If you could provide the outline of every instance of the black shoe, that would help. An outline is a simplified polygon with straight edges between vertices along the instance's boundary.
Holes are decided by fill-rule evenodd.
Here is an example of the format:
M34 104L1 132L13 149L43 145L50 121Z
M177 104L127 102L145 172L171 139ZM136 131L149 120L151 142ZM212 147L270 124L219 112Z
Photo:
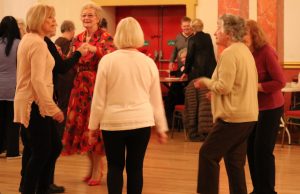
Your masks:
M19 192L22 193L23 193L23 187L21 186L19 186Z
M62 186L58 186L54 184L52 184L49 186L48 193L64 193L65 192L65 188Z

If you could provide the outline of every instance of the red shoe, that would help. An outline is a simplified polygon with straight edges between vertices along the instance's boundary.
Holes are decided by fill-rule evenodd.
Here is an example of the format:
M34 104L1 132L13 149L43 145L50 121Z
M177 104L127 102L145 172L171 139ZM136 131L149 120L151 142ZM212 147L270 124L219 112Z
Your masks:
M93 179L89 180L87 184L90 186L94 186L99 185L101 184L101 180L91 180Z
M89 182L91 178L91 176L87 176L82 179L84 183L85 182Z

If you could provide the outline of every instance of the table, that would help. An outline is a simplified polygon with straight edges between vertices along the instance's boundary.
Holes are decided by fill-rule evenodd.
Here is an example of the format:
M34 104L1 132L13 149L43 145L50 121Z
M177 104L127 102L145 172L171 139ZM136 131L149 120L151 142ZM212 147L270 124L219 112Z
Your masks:
M285 87L280 90L284 93L285 93L292 92L290 93L296 92L300 92L300 84L298 84L294 82L290 82L288 83L287 83ZM281 117L281 122L280 127L284 127L284 132L286 132L288 137L288 143L290 146L291 142L291 136L289 131L285 124L283 117ZM293 105L295 105L296 104L295 97L294 100Z
M160 82L169 89L170 89L170 84L173 83L181 83L189 81L187 79L187 78L182 79L179 77L160 77Z
M289 82L289 84L288 82L284 88L283 87L281 91L284 92L300 92L300 84L298 85L297 83L293 82Z

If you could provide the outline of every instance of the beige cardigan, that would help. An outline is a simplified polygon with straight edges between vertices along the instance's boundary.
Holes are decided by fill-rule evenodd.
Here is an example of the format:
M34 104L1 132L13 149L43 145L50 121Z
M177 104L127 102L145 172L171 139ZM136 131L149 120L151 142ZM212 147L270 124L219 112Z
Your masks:
M53 100L53 80L52 71L54 67L54 60L51 54L48 50L47 46L42 37L35 33L29 33L24 36L21 41L18 48L17 57L17 81L16 92L14 102L14 122L20 123L27 127L28 127L30 118L31 106L32 102L35 102L39 107L40 114L43 116L52 116L59 112L60 110Z
M223 121L235 123L257 121L258 117L258 106L257 89L258 77L254 59L250 51L246 45L242 43L234 43L221 53L220 59L211 79L203 79L204 84L212 91L212 108L213 120L222 119Z

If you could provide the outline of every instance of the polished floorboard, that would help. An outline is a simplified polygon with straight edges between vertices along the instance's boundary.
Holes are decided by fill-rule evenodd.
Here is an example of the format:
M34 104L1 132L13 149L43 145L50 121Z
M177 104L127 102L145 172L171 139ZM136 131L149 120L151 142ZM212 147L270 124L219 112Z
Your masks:
M167 144L161 145L156 140L155 134L152 134L151 140L148 147L144 164L144 181L143 194L196 194L197 169L198 161L198 151L202 144L201 142L185 142L183 133L175 133L174 138L169 140ZM56 184L65 186L66 190L65 194L107 194L106 181L105 175L100 186L89 186L81 180L86 174L88 170L88 162L86 156L82 155L74 155L72 156L61 156L57 163L55 179ZM275 148L276 166L276 189L279 194L300 194L300 145L287 145L282 148L278 143ZM21 159L8 160L4 158L0 158L0 194L17 194L20 177L20 173ZM228 182L223 160L220 165L221 166L220 175L220 194L229 194ZM249 194L252 189L248 166L245 166L247 183ZM123 194L126 194L126 175L124 172L124 187Z

